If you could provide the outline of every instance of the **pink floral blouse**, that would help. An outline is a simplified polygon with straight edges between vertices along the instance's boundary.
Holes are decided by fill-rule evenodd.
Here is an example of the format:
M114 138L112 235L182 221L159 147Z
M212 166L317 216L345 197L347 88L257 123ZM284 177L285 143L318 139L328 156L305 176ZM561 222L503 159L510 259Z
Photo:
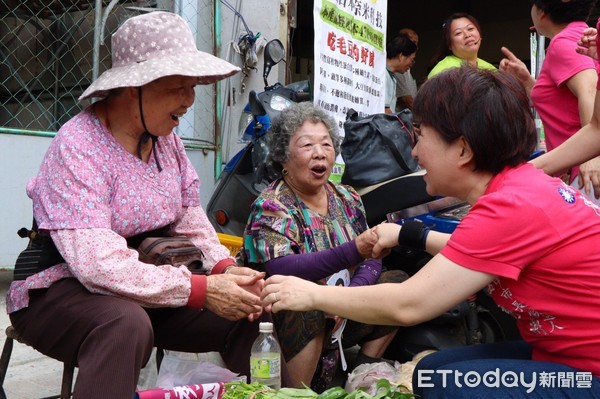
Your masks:
M220 244L217 236L200 204L199 193L199 179L187 156L182 142L176 134L160 137L147 163L128 153L99 121L90 107L74 117L61 128L48 149L37 176L27 184L27 194L33 201L34 216L40 229L49 231L66 263L57 265L21 281L13 281L7 296L7 311L10 313L29 306L29 289L46 288L62 278L77 278L90 292L125 297L147 307L174 307L187 305L191 290L191 274L185 267L155 266L139 262L136 252L128 248L124 238L169 225L173 234L189 236L205 255L205 266L211 269L221 260L229 258L234 263L227 248Z

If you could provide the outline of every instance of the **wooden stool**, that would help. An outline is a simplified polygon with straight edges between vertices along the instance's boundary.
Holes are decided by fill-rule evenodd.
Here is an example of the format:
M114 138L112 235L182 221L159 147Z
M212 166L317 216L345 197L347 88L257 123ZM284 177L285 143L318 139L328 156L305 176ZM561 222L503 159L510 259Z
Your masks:
M6 328L6 339L0 359L0 399L6 399L6 395L3 386L13 348L14 341L28 345L11 325ZM56 395L44 398L42 399L68 399L71 397L72 383L73 383L75 364L65 362L63 365L63 375L60 395Z

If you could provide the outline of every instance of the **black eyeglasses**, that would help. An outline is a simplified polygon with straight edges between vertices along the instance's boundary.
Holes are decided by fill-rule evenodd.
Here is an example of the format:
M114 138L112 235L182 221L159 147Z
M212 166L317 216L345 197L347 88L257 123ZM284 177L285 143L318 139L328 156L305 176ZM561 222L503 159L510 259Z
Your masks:
M413 147L417 144L419 135L420 133L420 123L416 122L413 122L412 125L411 137L412 141L412 147L415 148Z

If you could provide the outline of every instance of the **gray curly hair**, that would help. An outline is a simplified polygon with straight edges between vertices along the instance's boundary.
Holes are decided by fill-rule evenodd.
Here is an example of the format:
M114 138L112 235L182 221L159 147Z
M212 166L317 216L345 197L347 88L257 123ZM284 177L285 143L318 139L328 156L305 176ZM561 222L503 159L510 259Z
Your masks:
M281 175L282 168L282 164L289 159L289 146L292 137L295 133L305 122L309 121L313 123L323 123L326 127L332 140L336 157L339 155L342 138L338 133L336 121L326 111L310 102L296 103L282 111L278 118L273 120L267 139L267 144L269 151L269 155L268 159L277 174Z

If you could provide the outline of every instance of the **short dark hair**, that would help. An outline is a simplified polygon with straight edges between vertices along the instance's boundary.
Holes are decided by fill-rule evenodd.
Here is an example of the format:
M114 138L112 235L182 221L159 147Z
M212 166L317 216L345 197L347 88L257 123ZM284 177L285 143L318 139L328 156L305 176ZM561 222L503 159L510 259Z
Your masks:
M480 24L477 19L473 16L467 13L463 12L456 12L449 16L442 24L442 39L439 46L437 51L431 61L433 67L440 61L450 54L452 54L451 49L451 41L452 35L450 30L452 21L461 18L465 18L469 20L476 28L480 35L482 33Z
M391 59L398 56L400 54L407 56L417 52L418 47L410 38L407 33L399 33L387 42L386 47L386 58Z
M483 70L466 66L445 71L429 79L423 84L414 100L413 110L415 123L428 125L434 128L446 142L450 143L463 136L474 152L474 166L476 170L485 171L497 174L506 167L514 167L527 160L536 148L537 140L535 125L527 94L521 83L513 76L504 72Z
M597 0L572 0L568 1L562 0L533 0L532 4L547 14L553 22L559 24L580 21L587 22L596 4Z
M327 129L331 138L335 152L336 158L340 152L340 147L342 139L338 132L338 127L333 117L320 107L310 102L293 103L290 107L283 110L278 117L273 120L266 141L269 150L268 161L271 162L275 173L281 174L282 164L289 159L289 147L291 139L296 132L305 122L309 121L313 123L323 123Z

